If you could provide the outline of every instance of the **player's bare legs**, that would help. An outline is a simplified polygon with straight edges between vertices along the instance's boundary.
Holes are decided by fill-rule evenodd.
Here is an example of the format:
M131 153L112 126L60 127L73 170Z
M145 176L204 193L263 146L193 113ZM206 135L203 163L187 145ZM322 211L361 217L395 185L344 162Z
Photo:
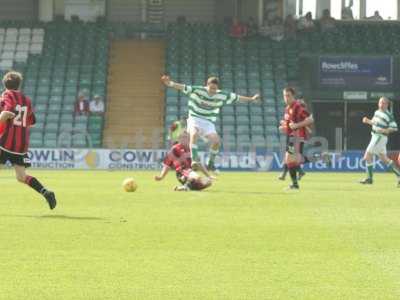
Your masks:
M35 177L30 176L26 174L26 167L22 166L15 165L14 167L17 181L18 181L27 185L39 193L45 198L49 205L50 209L54 209L56 206L56 200L55 196L53 192L48 190L45 188L43 186Z
M193 128L190 130L189 137L189 146L191 153L192 164L192 168L196 170L198 169L199 159L198 151L198 147L197 143L199 135L199 132L197 128Z
M285 162L288 168L290 176L292 181L292 186L291 184L290 189L299 189L298 180L298 174L300 167L302 159L302 158L301 154L296 151L296 147L294 144L290 144L292 145L289 145L288 150L285 154Z
M206 137L210 143L210 157L207 166L208 170L213 171L215 171L215 159L219 152L220 148L220 139L218 135L219 134L213 133L206 136Z
M367 178L359 182L362 184L372 184L373 182L373 154L366 151L363 158L366 164L366 168Z

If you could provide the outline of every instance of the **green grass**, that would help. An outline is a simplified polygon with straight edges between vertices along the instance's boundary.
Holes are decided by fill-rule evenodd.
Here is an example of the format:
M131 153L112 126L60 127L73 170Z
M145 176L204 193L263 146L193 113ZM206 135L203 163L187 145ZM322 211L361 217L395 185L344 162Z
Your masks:
M177 193L172 191L175 181L172 173L165 182L157 183L152 180L153 172L127 172L31 171L43 182L57 192L59 205L55 211L50 211L40 197L28 188L15 182L11 171L0 170L0 299L246 299L400 299L400 192L392 174L378 174L375 186L361 186L356 183L363 175L359 174L307 174L302 183L302 190L298 193L283 192L286 183L277 181L275 173L222 173L214 187L205 192ZM126 193L121 190L121 182L127 176L135 176L140 187L136 193Z

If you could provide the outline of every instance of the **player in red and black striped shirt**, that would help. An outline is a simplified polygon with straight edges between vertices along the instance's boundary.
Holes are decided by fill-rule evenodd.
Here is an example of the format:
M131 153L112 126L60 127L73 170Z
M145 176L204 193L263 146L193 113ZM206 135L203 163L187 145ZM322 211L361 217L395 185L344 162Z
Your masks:
M282 126L287 136L287 147L285 155L285 163L287 166L292 182L291 189L299 189L298 180L298 173L301 172L301 165L304 161L303 151L304 141L309 137L308 129L310 125L314 123L314 121L312 117L301 102L295 99L295 89L288 87L283 90L284 99L286 106L284 119L282 122Z
M184 131L179 137L178 143L174 144L164 159L163 163L163 167L161 171L160 175L155 176L155 181L160 181L165 178L168 173L170 169L175 169L177 180L183 185L175 188L176 191L198 190L202 190L209 187L212 183L210 174L208 172L205 167L200 164L198 165L199 169L206 177L201 177L198 173L193 170L191 166L192 161L189 146L189 135Z
M26 184L44 196L52 210L56 205L56 199L54 193L48 190L35 178L26 174L26 168L30 167L30 160L27 155L29 144L29 135L30 127L35 124L35 116L32 107L31 100L19 90L22 82L22 75L17 72L8 72L3 79L3 84L6 89L2 96L0 104L1 109L0 118L0 123L3 131L0 135L0 164L4 164L10 162L14 167L16 173L16 177L18 181Z

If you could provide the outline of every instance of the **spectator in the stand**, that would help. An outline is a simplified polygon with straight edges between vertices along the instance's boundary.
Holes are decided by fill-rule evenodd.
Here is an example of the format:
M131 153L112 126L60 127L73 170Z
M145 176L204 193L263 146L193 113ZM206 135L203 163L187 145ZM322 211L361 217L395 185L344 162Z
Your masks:
M342 10L342 20L354 20L352 8L353 4L353 0L350 0L349 3L349 5L344 7Z
M253 37L257 35L258 31L258 26L254 18L252 17L250 17L247 23L247 36L249 37Z
M284 28L282 20L280 17L276 17L271 28L271 34L270 32L271 39L276 40L274 41L279 41L283 40L284 36Z
M76 102L75 107L75 115L83 115L87 116L89 113L89 105L88 101L83 93L80 93Z
M330 14L330 13L329 9L325 9L321 18L320 17L320 21L321 31L324 32L330 31L335 29L336 25L336 21Z
M259 34L264 37L266 37L270 36L271 32L272 24L273 26L272 22L271 22L266 19L264 19L264 23L263 24L259 29Z
M381 15L380 17L379 11L375 11L374 15L370 17L366 18L368 19L371 20L382 21L383 19Z
M243 24L237 19L235 18L233 21L233 22L230 29L230 36L234 38L240 39L246 37L247 35L247 27Z
M96 115L101 116L104 114L105 110L104 102L103 102L101 97L99 95L95 95L93 99L90 103L89 108L91 116L92 115Z
M302 31L311 31L313 30L315 26L314 22L312 18L312 13L310 12L308 12L305 16L300 18L298 24L298 29Z
M291 13L286 18L284 24L285 33L285 37L289 39L294 38L295 38L297 30L297 25L296 20Z

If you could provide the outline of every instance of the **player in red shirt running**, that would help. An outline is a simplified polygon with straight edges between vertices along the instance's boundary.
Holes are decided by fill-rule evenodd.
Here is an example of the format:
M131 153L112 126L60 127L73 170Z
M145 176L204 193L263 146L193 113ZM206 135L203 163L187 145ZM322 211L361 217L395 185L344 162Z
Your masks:
M155 181L160 181L164 179L169 172L170 169L175 169L177 180L183 185L175 187L175 191L202 190L211 186L212 182L212 178L206 169L199 163L199 170L206 176L204 177L201 176L191 168L191 163L192 163L190 150L189 145L189 135L184 131L179 138L179 143L174 144L166 156L163 162L163 167L159 175L155 176Z
M9 162L14 166L17 180L28 185L39 193L45 198L49 205L50 209L54 209L56 205L56 200L55 195L52 191L48 190L35 178L26 174L26 168L31 167L30 160L27 155L29 144L29 135L30 127L35 124L35 116L32 109L31 99L19 91L22 81L22 75L17 72L8 72L3 79L3 84L6 89L2 96L0 119L0 124L3 124L4 130L0 137L0 165Z
M314 121L312 117L301 102L295 99L295 89L288 87L283 90L284 99L286 106L284 119L282 124L287 136L287 146L285 156L285 163L287 166L292 181L292 185L290 185L290 189L299 189L298 180L298 175L301 171L301 165L305 160L303 154L304 141L308 138L308 129L310 125L314 123Z

